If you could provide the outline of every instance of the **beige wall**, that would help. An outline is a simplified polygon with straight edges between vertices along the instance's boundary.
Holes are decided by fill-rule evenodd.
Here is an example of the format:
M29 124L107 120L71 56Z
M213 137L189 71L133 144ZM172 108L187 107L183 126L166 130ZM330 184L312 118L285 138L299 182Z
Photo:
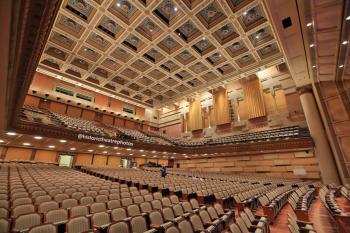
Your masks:
M92 163L92 156L94 155L90 154L79 154L75 156L77 157L76 158L75 165L91 165Z
M52 162L52 163L57 162L57 152L55 151L41 150L37 150L35 154L34 159L35 161Z
M211 172L238 173L243 175L246 174L262 174L273 177L290 178L320 179L320 176L318 162L313 152L313 151L306 152L302 151L300 152L291 152L267 154L261 154L245 156L234 156L196 159L176 160L174 164L180 164L180 168L191 170L195 170ZM305 169L307 175L299 177L293 174L293 169Z

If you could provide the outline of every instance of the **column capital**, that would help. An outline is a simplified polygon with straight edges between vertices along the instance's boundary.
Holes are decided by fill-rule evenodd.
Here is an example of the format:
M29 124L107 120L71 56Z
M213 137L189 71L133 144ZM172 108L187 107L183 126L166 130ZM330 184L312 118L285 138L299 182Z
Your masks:
M313 91L311 85L306 85L308 86L297 87L297 91L299 95L301 95L307 93L313 93Z

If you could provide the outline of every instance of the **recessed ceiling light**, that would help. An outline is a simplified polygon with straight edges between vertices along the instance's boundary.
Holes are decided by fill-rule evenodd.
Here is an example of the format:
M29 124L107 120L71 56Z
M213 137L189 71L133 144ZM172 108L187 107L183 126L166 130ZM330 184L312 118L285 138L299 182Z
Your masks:
M141 150L138 151L143 152L145 151L141 149Z
M156 155L153 156L154 158L158 156Z
M44 137L41 136L34 136L34 139L40 140Z
M107 151L103 151L104 154L107 154Z
M59 140L60 143L66 143L68 141L64 140Z
M176 154L176 152L172 153L175 154Z
M176 157L172 156L170 158L174 159Z
M350 20L350 15L348 16L347 16L346 20Z
M204 38L203 36L202 40L206 40L205 36Z
M345 66L343 65L339 65L339 68L343 68Z
M178 9L175 5L174 10L175 12L179 10Z
M91 149L89 149L88 152L93 152L93 150Z
M163 154L167 154L167 152L163 152Z
M0 140L0 143L4 143L5 141L4 140Z
M152 153L156 153L156 151L152 151Z
M117 6L118 7L122 6L121 5L118 1Z
M74 148L71 148L69 149L73 151L77 149L73 147Z
M7 132L6 134L10 136L13 136L18 135L14 132Z
M51 148L55 148L55 146L54 145L50 145L47 147Z
M106 146L103 145L99 145L98 147L102 148Z
M316 45L314 44L310 44L310 47L314 47Z
M312 22L308 22L310 23L307 23L307 27L308 27L312 26Z
M119 147L114 147L114 149L119 149Z
M342 44L345 45L349 42L347 41L343 41Z
M314 65L311 67L316 68L316 66Z
M243 14L244 16L247 15L247 11L244 11Z
M131 153L128 155L132 156L134 154Z
M129 151L132 149L130 148L125 149Z
M120 155L122 153L118 152L116 154Z
M188 158L187 154L186 156L183 157Z
M25 142L21 144L25 145L23 146L30 146L32 144Z

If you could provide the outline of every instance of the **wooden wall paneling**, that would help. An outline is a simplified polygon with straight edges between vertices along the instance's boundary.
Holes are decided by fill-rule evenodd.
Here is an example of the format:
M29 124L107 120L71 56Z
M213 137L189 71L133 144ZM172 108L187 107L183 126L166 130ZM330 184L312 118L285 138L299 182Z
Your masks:
M107 166L111 167L115 167L115 168L120 166L121 164L121 157L113 156L109 156L109 157L108 161Z
M107 156L103 155L94 155L93 164L94 166L99 167L103 167L107 165Z
M82 109L77 107L72 106L68 106L67 109L66 115L67 114L69 116L80 118L80 117L82 113Z
M201 104L200 97L198 96L194 98L191 98L189 101L189 124L191 131L202 129L202 119Z
M0 159L5 159L6 157L7 152L8 148L9 147L1 147L0 145Z
M134 122L129 120L125 119L125 125L124 126L129 129L135 129L135 125Z
M114 119L113 119L114 117L109 115L103 114L102 117L102 123L106 124L113 125Z
M40 98L38 97L33 96L29 95L26 95L24 103L24 105L36 106L37 107L39 106Z
M94 121L95 119L95 112L90 110L83 109L82 112L83 110L82 114L82 118L87 120Z
M266 112L264 104L264 100L262 96L262 90L260 80L257 78L253 78L253 79L242 81L242 85L245 98L244 100L248 111L248 119L251 119L264 116L266 115Z
M275 91L275 98L277 107L280 113L287 112L288 110L287 103L284 91L283 89L280 89Z
M50 105L50 111L55 112L61 114L66 114L67 110L67 106L66 104L53 101L52 101Z
M92 165L92 159L93 155L91 154L77 154L76 156L76 160L75 165Z
M38 92L43 92L45 95L46 93L48 94L52 92L54 88L55 83L55 79L46 75L36 72L31 83L30 89L35 90Z
M102 109L102 110L107 108L108 106L108 97L98 93L96 93L95 96L95 104L98 108Z
M226 88L223 88L221 87L217 90L213 91L213 105L214 109L213 109L216 125L226 124L230 122L231 120L229 114L229 108L228 101L227 92Z
M275 114L276 110L276 106L275 101L273 97L271 92L263 92L264 103L266 111L266 112L268 115L273 114Z
M50 162L56 162L57 160L57 153L56 151L42 150L36 150L34 159L35 161Z
M5 159L8 160L30 160L32 152L32 149L22 148L13 147L9 147L7 151Z

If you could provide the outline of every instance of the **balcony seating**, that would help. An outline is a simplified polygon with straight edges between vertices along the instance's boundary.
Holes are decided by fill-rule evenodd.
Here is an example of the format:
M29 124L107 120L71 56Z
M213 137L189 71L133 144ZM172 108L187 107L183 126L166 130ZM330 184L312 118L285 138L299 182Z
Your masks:
M51 112L47 110L42 110L32 106L24 106L22 110L21 119L27 122L29 121L42 124L51 125L57 127L63 127L70 130L110 137L125 139L151 144L165 144L183 147L196 147L222 145L239 144L247 144L263 142L286 140L296 138L311 138L308 129L297 126L289 126L267 130L233 135L208 139L208 138L189 139L174 137L154 131L140 131L140 130L124 128L113 125L105 124Z

